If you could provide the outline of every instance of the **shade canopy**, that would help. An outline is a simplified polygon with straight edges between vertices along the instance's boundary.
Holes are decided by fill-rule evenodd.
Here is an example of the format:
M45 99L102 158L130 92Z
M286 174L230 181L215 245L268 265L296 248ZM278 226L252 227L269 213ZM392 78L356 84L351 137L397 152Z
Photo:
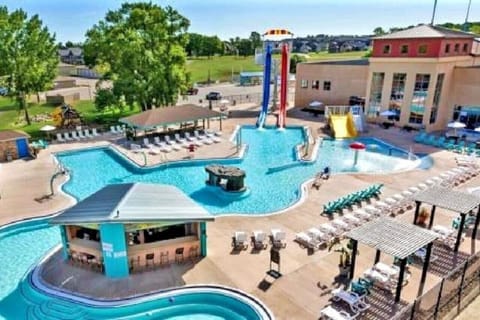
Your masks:
M349 231L345 236L349 238L397 258L403 259L411 255L436 239L438 235L431 231L419 227L412 224L387 217L381 217Z
M323 103L319 101L313 101L308 105L311 107L318 107L323 105Z
M116 184L108 185L60 214L50 219L50 223L54 224L73 225L93 223L130 223L153 222L180 222L205 221L214 220L214 216L210 215L204 208L197 204L190 198L177 188L169 185L148 184L140 183L128 183L126 184Z
M220 104L229 104L230 102L230 101L226 99L222 99L221 101L220 99Z
M358 150L362 150L366 149L366 148L365 144L364 144L360 142L354 142L349 145L349 146L351 149Z
M46 125L42 127L41 126L40 131L47 132L55 130L56 128L55 126L47 125Z
M396 116L397 114L397 113L391 110L386 110L379 113L381 114L379 115L388 117L391 116Z
M465 124L461 122L455 121L456 122L452 122L448 123L447 127L450 128L458 129L459 128L464 128L466 125Z
M186 104L188 105L174 106L154 109L142 112L128 117L122 118L118 121L132 127L145 130L153 129L159 127L174 124L185 123L185 122L224 117L222 113L199 106L191 104Z
M418 193L414 195L414 200L420 202L425 203L446 209L452 211L459 213L468 213L480 205L480 197L475 195L446 188L432 187L428 189Z

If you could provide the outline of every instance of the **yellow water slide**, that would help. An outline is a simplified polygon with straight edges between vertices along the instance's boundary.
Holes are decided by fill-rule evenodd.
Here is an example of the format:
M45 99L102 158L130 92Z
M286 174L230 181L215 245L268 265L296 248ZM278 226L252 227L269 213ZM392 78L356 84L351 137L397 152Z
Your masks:
M352 114L350 113L344 115L329 115L330 121L330 125L333 131L335 138L352 138L357 136L357 131L354 123Z

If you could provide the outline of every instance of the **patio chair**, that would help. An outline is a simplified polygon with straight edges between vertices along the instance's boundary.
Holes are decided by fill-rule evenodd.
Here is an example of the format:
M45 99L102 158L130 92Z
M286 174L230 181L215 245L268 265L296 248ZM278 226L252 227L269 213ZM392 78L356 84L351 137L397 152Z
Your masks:
M350 228L349 224L343 220L338 218L331 221L331 224L337 229L339 229L343 231L348 231Z
M343 220L347 223L348 223L350 227L355 227L361 225L361 219L357 217L352 214L348 213L350 214L346 214L343 216Z
M178 143L182 144L186 142L186 139L185 138L181 138L179 133L175 133L174 135L175 139Z
M86 139L86 135L85 137L83 133L81 130L78 130L77 133L78 133L78 137L81 139Z
M162 142L158 136L156 136L152 139L154 139L154 144L158 146L164 146L165 144L165 142Z
M110 133L113 134L117 134L120 132L117 132L116 128L114 126L110 126Z
M56 136L57 138L57 142L66 142L66 140L62 137L61 133L57 133Z
M254 230L252 234L252 246L256 249L266 249L268 246L266 242L265 242L267 238L267 234L261 230Z
M153 147L153 144L151 144L148 138L144 138L143 141L143 143L144 147L149 148Z
M372 215L364 210L365 209L358 209L353 212L353 215L359 219L363 220L364 221L369 221L372 217Z
M125 129L124 131L124 126L120 125L117 125L116 127L116 131L120 134L124 133Z
M72 131L71 134L72 138L75 140L79 141L81 139L77 136L77 132L76 131Z
M196 137L191 136L189 132L185 132L185 137L187 141L192 142L198 139L194 138Z
M64 132L64 139L67 141L72 141L73 139L74 138L70 137L68 132Z
M169 135L165 135L164 137L165 141L168 145L174 145L176 142L174 140L173 141Z
M351 315L345 311L336 309L331 306L327 306L320 311L320 315L322 319L335 320L353 320L360 314L356 313L353 315Z
M93 135L90 134L89 129L84 129L84 133L85 137L90 139L93 138Z
M97 132L97 128L93 128L92 131L93 138L94 137L96 137L102 135Z
M295 235L295 241L305 248L307 248L315 250L319 250L321 245L321 242L317 239L308 235L308 234L304 232L300 232Z
M354 281L351 282L350 290L353 292L357 293L358 295L362 296L370 294L372 286L374 285L372 281L359 277L358 280Z
M332 291L333 296L332 299L334 301L342 301L348 304L351 310L355 313L360 313L366 311L371 306L365 302L365 296L361 296L354 292L342 290L344 289L339 288Z
M151 145L148 149L148 153L154 155L159 155L160 153L160 149L156 148L152 146Z
M271 229L271 239L272 245L278 248L285 248L287 244L285 241L286 237L286 233L285 232L280 230L281 229Z
M374 268L370 268L366 270L365 270L363 274L363 277L373 282L375 285L388 290L394 289L395 285L394 281L391 281L390 277L380 272Z
M336 228L329 223L324 223L319 226L319 230L328 234L332 237L339 236L343 235L343 231Z
M140 153L144 151L142 147L141 146L141 145L136 144L132 143L131 145L130 143L130 150L134 153Z
M426 132L420 132L419 134L414 137L414 141L418 143L423 143L425 139L426 137L427 139L427 135Z
M159 148L161 152L163 152L168 153L172 151L172 147L168 145L164 144L159 146L161 147Z
M241 231L237 231L234 234L233 238L232 236L232 247L236 250L246 250L248 247L247 239L247 235L245 232Z
M209 145L213 144L213 140L206 136L207 135L202 135L197 131L199 130L195 130L194 132L194 136L196 137L198 141L202 141L203 144Z

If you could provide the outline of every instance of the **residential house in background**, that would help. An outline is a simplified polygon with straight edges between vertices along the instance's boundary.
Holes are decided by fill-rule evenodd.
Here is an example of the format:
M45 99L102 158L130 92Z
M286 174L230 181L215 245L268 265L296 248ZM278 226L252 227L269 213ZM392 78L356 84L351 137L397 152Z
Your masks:
M83 49L79 47L73 47L71 48L59 49L58 51L60 58L61 62L74 65L80 65L84 64L83 53Z

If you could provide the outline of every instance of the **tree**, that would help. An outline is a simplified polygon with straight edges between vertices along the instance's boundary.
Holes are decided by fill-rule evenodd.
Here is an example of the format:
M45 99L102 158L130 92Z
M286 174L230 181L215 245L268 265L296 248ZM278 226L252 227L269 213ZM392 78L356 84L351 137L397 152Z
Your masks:
M67 48L71 48L75 46L73 43L74 42L68 41L65 43L65 47Z
M295 54L291 56L290 61L290 73L296 73L296 67L298 63L306 62L307 60L304 56L300 56L300 55Z
M210 58L212 56L216 54L223 54L224 50L224 46L222 42L217 36L213 36L209 37L208 36L204 36L201 45L201 55L206 56Z
M252 31L249 38L250 42L251 40L252 46L253 51L258 48L262 48L262 41L261 36L258 32Z
M376 36L380 36L386 34L386 33L382 27L376 27L373 31L374 35Z
M237 45L238 54L244 57L253 54L252 45L251 41L248 39L240 39Z
M51 35L47 27L44 26L38 15L28 18L26 13L20 9L9 13L7 7L0 7L0 75L6 75L3 81L10 95L16 98L20 106L24 111L27 124L31 124L28 112L27 97L31 94L38 92L47 90L51 86L57 72L58 60L57 46L54 35Z
M120 105L118 100L111 88L99 88L96 90L95 103L96 109L101 112L103 112L110 109L113 109Z
M185 49L188 42L188 36L186 32L189 26L189 21L170 6L163 8L153 3L139 3L124 3L117 11L109 11L104 19L87 32L84 47L85 62L90 66L98 66L105 71L103 78L112 80L112 91L118 99L123 99L128 106L132 107L136 104L140 105L143 110L176 104L179 93L187 90L186 54Z
M197 56L201 54L202 46L202 44L204 36L196 33L190 33L188 36L188 42L186 46L186 51L189 56Z

